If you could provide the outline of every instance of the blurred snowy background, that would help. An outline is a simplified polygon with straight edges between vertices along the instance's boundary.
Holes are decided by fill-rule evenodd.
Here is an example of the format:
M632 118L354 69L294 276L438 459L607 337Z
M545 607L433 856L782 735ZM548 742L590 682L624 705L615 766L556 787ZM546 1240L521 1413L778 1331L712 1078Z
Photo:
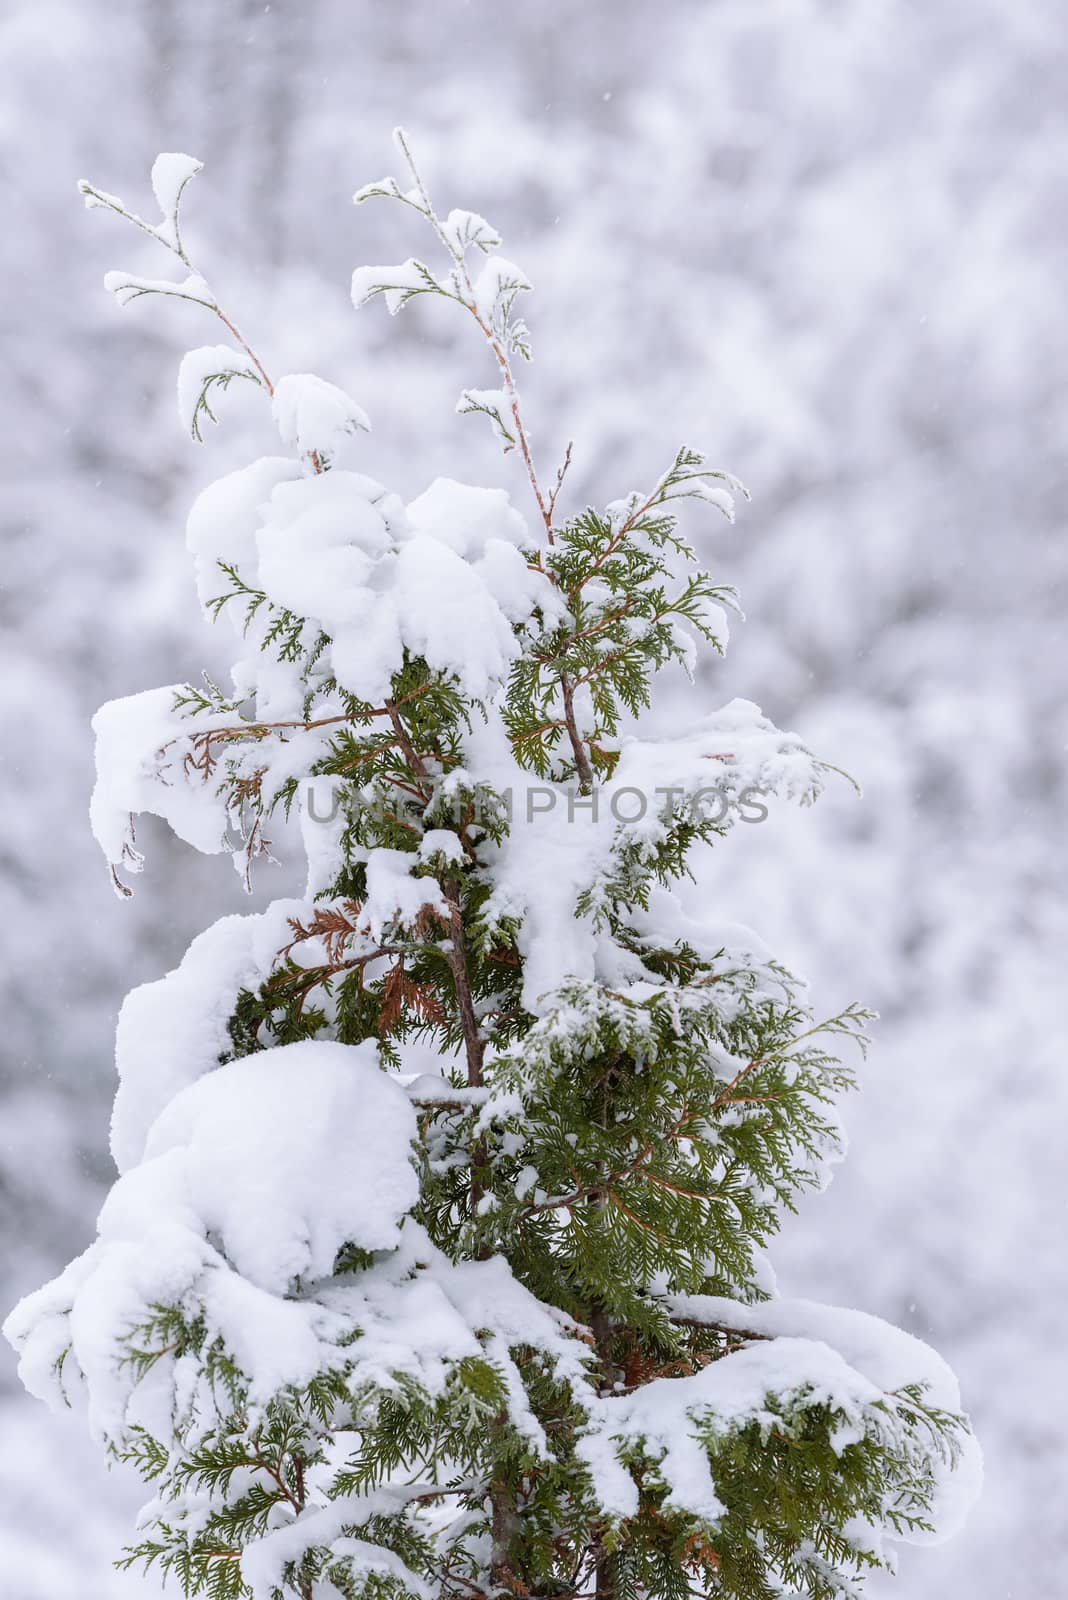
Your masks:
M426 248L384 208L351 208L351 190L394 166L389 128L407 123L439 200L488 214L538 289L529 306L537 361L524 386L544 462L575 438L570 503L610 498L653 479L682 439L708 450L754 491L738 528L697 523L714 574L741 587L747 615L728 660L693 691L705 704L742 692L864 782L863 802L843 785L815 810L736 832L701 886L733 918L750 922L812 981L820 1011L857 997L884 1014L862 1092L848 1109L852 1158L786 1233L776 1257L785 1288L881 1312L933 1341L956 1364L988 1458L987 1494L963 1535L939 1551L913 1553L877 1596L1059 1600L1065 1591L1064 1158L1068 1092L1060 1041L1065 940L1065 644L1068 376L1068 24L1061 0L544 0L521 8L489 0L6 0L0 9L3 523L2 807L3 1063L0 1072L0 1300L5 1308L88 1241L107 1167L112 1027L124 990L174 964L194 931L243 900L236 875L153 834L137 899L117 903L87 825L92 712L102 699L192 675L219 655L198 614L181 541L185 510L200 485L271 443L235 394L204 448L182 437L172 382L181 351L218 337L196 308L151 303L122 314L99 284L105 268L168 269L114 218L84 212L73 189L80 176L148 207L147 169L158 149L188 150L208 164L187 198L188 240L274 370L315 370L349 388L374 418L368 469L410 497L438 473L523 486L478 423L452 414L460 386L490 382L482 351L445 307L419 303L396 322L348 304L350 268ZM138 1495L81 1436L20 1396L7 1347L0 1357L0 1591L9 1600L107 1600L157 1591L109 1568Z

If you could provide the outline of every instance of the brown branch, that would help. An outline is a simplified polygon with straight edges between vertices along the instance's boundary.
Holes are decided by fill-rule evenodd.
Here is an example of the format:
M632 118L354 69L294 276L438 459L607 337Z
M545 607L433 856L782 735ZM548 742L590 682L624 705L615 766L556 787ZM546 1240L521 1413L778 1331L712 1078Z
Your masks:
M213 304L212 308L215 314L231 333L248 356L258 371L269 395L274 396L274 386L260 360L238 328L219 306Z
M598 659L594 666L574 680L574 687L579 687L590 681L606 667L616 660L625 656L636 647L633 641L606 653ZM670 607L656 613L648 619L649 626L654 627L666 616L670 615Z
M485 1045L480 1035L467 965L463 920L458 880L450 879L440 886L449 909L451 940L446 957L453 977L467 1060L469 1087L481 1086ZM417 777L429 782L430 776L424 760L413 747L396 702L387 701L387 710L399 745L411 769ZM420 798L426 802L431 798L428 790L420 790Z
M614 1186L633 1176L640 1176L670 1188L675 1188L666 1180L656 1178L647 1170L646 1163L658 1145L677 1140L690 1115L689 1106L684 1106L675 1122L657 1138L649 1140L627 1166L587 1186L577 1188L568 1195L525 1207L519 1215L519 1220L544 1211L566 1208L608 1192ZM722 1203L719 1197L693 1194L692 1197ZM676 1191L683 1195L691 1193L680 1188Z
M386 709L399 746L412 772L428 784L432 781L424 760L413 747L398 709L399 703L387 699ZM419 788L418 793L424 804L429 802L432 790Z
M608 1187L604 1191L607 1200L644 1231L653 1233L663 1242L668 1242L668 1235L655 1225L644 1220L629 1208L620 1198L612 1188Z
M566 726L566 720L563 718L548 721L531 730L517 735L513 740L513 744L526 742L554 729Z
M481 1087L483 1080L483 1067L485 1044L482 1038L475 1010L466 953L462 910L458 882L450 878L441 887L449 909L451 938L446 956L453 978L467 1062L469 1087Z
M283 1495L298 1515L303 1508L303 1501L288 1488L279 1470L274 1467L257 1452L248 1457L249 1464L253 1465L268 1474L276 1484Z
M471 1110L471 1102L464 1100L445 1097L425 1098L413 1094L409 1094L410 1103L419 1111L429 1113L439 1110L461 1113Z
M782 1101L783 1096L776 1094L767 1095L737 1096L725 1097L721 1096L714 1102L715 1106L743 1104L759 1104Z
M567 672L560 672L560 682L567 729L577 773L580 781L580 791L585 795L593 790L594 778L588 751L579 733L574 708L574 686Z
M349 761L342 764L338 769L338 774L356 769L374 760L394 745L395 740L388 739ZM401 787L400 780L390 778L388 774L384 774L391 783Z
M683 1197L710 1203L729 1204L729 1202L721 1196L691 1190L653 1173L644 1167L636 1174L656 1186L677 1194Z
M288 955L295 945L313 938L322 938L329 962L341 961L344 946L357 930L356 920L362 909L361 903L353 900L344 900L341 906L317 906L309 923L303 924L297 916L287 918L288 925L295 935L293 941L276 953L276 959Z
M674 1325L719 1333L731 1338L746 1342L770 1342L777 1336L743 1328L734 1328L729 1325L693 1317L670 1315L668 1320Z
M340 714L314 719L301 719L241 722L220 728L204 730L192 736L198 739L209 739L223 737L266 737L272 732L295 729L303 731L310 731L327 726L357 723L370 717L391 716L396 707L415 697L411 695L397 702L387 702L383 707L372 707L358 715Z
M539 481L519 407L518 391L507 354L474 302L474 289L462 259L460 265L471 300L465 303L486 338L501 370L519 445L533 493L544 524L549 546L556 544L552 523L556 492L548 500L544 495ZM567 727L582 792L589 793L593 786L593 774L587 751L578 731L573 704L573 687L567 672L561 672L560 679Z
M825 1021L816 1024L793 1037L776 1050L769 1051L767 1055L751 1060L739 1070L712 1104L713 1110L724 1104L729 1103L729 1097L734 1087L750 1072L775 1060L789 1059L788 1052L803 1040L813 1037L825 1031L828 1025ZM721 759L718 757L709 757L709 759Z
M574 601L578 596L582 589L596 574L607 559L619 546L630 524L626 522L610 539L588 572L574 587L569 593L569 600Z
M294 997L304 997L327 979L343 971L361 971L374 962L391 955L400 956L407 953L405 946L384 945L360 956L341 961L326 963L312 968L302 969L305 979L303 983L293 986ZM290 981L293 975L284 971L275 974L266 981L265 988L268 993L273 989L283 989ZM286 954L300 939L295 939L290 946L278 952L279 956Z
M571 463L573 446L573 441L569 441L566 447L564 459L558 470L555 483L548 499L548 506L550 518L553 516L557 498Z
M290 730L311 731L324 727L342 724L357 724L376 716L394 716L396 709L426 692L428 686L424 685L395 701L390 701L381 707L371 707L357 715L341 714L313 719L295 719L241 722L213 729L193 730L189 735L179 735L160 746L159 756L182 737L188 737L200 755L187 754L183 762L187 768L200 771L207 777L212 774L217 760L210 751L213 740L265 739L272 733ZM385 740L345 765L341 770L347 770L374 759L398 742L395 738ZM401 781L390 779L399 786Z
M508 353L478 308L474 287L462 251L456 252L433 208L427 190L404 140L402 146L427 215L457 267L468 298L460 297L460 302L470 313L486 339L500 370L526 472L544 526L548 545L554 546L553 514L558 493L571 458L571 446L569 442L552 494L547 497L542 490L519 405L519 395ZM582 791L587 794L593 787L593 775L587 752L579 734L574 715L572 687L568 675L563 671L560 679L570 740Z
M545 527L548 543L553 546L555 539L552 524L552 504L543 494L519 408L518 390L507 354L500 342L477 308L473 285L465 265L461 262L465 285L471 297L470 301L463 302L483 333L499 365L520 449L534 496Z
M472 298L468 308L483 332L500 366L521 452L535 499L542 517L549 546L556 544L552 523L555 492L549 501L543 495L520 412L517 388L507 354L474 303L474 291L465 266L461 263L468 290ZM561 671L560 677L565 719L581 790L585 794L592 790L594 779L588 753L579 733L574 711L572 683L566 671Z
M638 602L639 596L634 595L614 611L601 617L594 626L584 629L570 637L567 642L569 648L576 643L588 638L594 637L617 620L629 613ZM666 612L655 615L651 620L654 624Z
M601 1193L604 1187L604 1179L596 1183L575 1190L563 1196L527 1206L519 1214L520 1221L537 1214L552 1210L569 1209L580 1202L594 1197Z
M391 811L383 810L382 817L392 822L398 827L410 833L418 839L422 839L422 831L420 827L404 820Z

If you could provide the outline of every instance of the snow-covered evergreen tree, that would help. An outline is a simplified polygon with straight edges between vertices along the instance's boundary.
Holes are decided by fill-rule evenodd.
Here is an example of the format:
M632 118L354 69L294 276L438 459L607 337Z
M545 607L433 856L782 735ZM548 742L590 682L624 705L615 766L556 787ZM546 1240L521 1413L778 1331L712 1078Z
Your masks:
M746 929L686 912L673 892L691 853L765 811L763 797L814 801L828 768L747 702L734 701L672 740L647 736L642 718L659 672L725 646L731 592L706 575L676 521L681 500L731 515L740 484L684 447L652 487L566 517L557 512L567 459L549 485L536 470L513 369L531 350L518 307L530 284L480 215L435 212L401 133L408 175L359 190L407 206L434 235L441 262L357 269L353 301L444 297L472 318L493 359L493 387L465 389L457 410L484 415L523 468L534 506L529 523L502 491L439 478L407 506L362 470L368 417L339 387L304 373L273 379L188 255L180 227L181 196L200 163L171 153L154 164L155 224L86 183L86 204L111 208L173 253L181 278L109 273L116 297L178 296L217 316L228 338L184 358L178 407L196 439L235 380L263 390L285 449L215 483L195 503L187 533L205 609L236 626L232 684L173 685L107 704L98 714L93 824L120 893L139 864L132 816L152 812L203 852L231 851L247 880L279 815L298 817L309 868L305 896L214 924L168 977L132 992L120 1015L113 1151L119 1171L90 1249L7 1319L28 1388L53 1402L85 1398L93 1434L156 1486L128 1562L155 1564L192 1595L277 1597L580 1596L848 1596L893 1542L951 1528L974 1490L976 1454L951 1373L925 1345L867 1315L778 1298L764 1251L783 1209L822 1180L841 1149L833 1102L853 1079L834 1047L864 1041L861 1009L814 1021L802 986Z

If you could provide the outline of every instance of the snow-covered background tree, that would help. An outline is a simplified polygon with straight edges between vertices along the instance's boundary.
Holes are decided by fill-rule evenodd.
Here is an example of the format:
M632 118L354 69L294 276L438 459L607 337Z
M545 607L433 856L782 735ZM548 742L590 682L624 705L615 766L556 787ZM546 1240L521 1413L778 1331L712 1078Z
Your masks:
M451 415L456 393L474 380L468 330L419 301L400 319L353 316L343 287L353 259L394 260L417 246L383 208L344 209L353 182L392 121L409 117L457 194L476 196L538 285L539 361L524 383L546 461L580 438L569 481L574 504L622 482L652 482L680 437L711 441L756 492L737 533L721 528L716 571L742 588L751 616L703 692L748 694L865 783L863 804L833 784L816 809L736 833L705 858L717 905L759 928L809 975L823 1014L859 994L880 1010L879 1045L846 1112L852 1158L775 1249L784 1285L881 1312L933 1340L959 1370L988 1458L983 1509L949 1545L909 1556L888 1590L909 1600L1019 1588L1025 1550L1028 1594L1059 1600L1068 1548L1051 1506L1068 1492L1059 1416L1060 1316L1068 1269L1057 1231L1063 1145L1064 709L1058 676L1064 591L1063 204L1065 125L1063 15L1053 0L948 0L936 7L807 0L535 7L245 3L11 2L0 19L1 141L10 225L3 232L4 623L10 647L1 685L5 929L0 1201L7 1304L83 1246L111 1168L105 1146L115 1009L124 990L173 966L199 927L243 900L238 882L146 821L145 890L124 906L100 892L99 856L83 817L93 758L88 716L103 699L225 663L221 630L203 632L176 528L199 482L273 447L252 387L226 396L226 422L191 460L161 369L191 341L188 306L119 313L92 281L116 260L112 231L70 205L71 174L91 172L134 195L158 148L211 150L213 167L189 230L210 238L225 290L286 370L320 369L353 388L375 419L375 473L411 499L438 472L513 483L488 434ZM0 1560L30 1600L156 1592L109 1569L134 1502L81 1441L22 1398L10 1359L3 1365Z
M179 414L197 441L232 384L259 390L289 454L260 457L202 492L187 524L202 605L234 623L240 651L225 688L205 678L108 702L97 714L92 826L121 897L142 865L133 819L149 813L206 854L232 851L248 889L276 818L297 818L308 866L304 894L213 924L167 977L133 990L120 1013L112 1152L119 1171L91 1246L7 1319L27 1388L58 1405L85 1402L94 1436L155 1487L126 1560L211 1596L641 1595L854 1596L859 1576L892 1560L886 1544L955 1531L980 1479L952 1373L924 1344L872 1316L779 1297L764 1249L800 1192L820 1187L841 1146L834 1104L853 1076L833 1046L864 1041L865 1011L814 1019L802 984L747 931L674 892L692 855L785 799L810 804L832 770L745 700L694 714L676 735L644 731L660 674L693 677L701 644L723 653L733 593L706 574L678 522L688 500L732 519L740 483L684 446L649 488L565 514L570 445L550 486L536 468L514 369L532 353L520 299L532 286L480 214L435 211L403 132L396 135L406 171L359 190L415 212L443 256L354 272L354 305L429 296L457 305L484 338L497 386L465 388L456 410L487 418L497 442L520 459L537 516L530 524L502 491L438 477L408 505L365 472L367 413L335 384L306 373L272 378L187 251L181 203L200 162L164 153L151 169L156 222L86 181L86 205L115 212L177 261L180 277L110 271L104 281L123 306L148 296L182 301L219 319L231 341L189 351L178 372Z

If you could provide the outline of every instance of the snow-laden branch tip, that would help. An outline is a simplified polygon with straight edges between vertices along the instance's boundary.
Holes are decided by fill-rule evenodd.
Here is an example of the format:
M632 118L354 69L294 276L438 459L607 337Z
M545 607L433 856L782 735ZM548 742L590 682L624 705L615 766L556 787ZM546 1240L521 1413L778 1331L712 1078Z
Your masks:
M124 307L140 297L151 295L160 295L187 300L201 305L214 312L218 308L207 283L199 274L190 274L179 282L115 270L105 273L104 288L114 295L120 305Z
M277 380L273 400L273 414L282 442L303 457L316 457L320 466L333 460L347 438L361 431L370 431L371 423L364 409L340 388L312 374L292 374Z
M203 441L202 424L204 420L216 423L217 419L211 403L213 388L224 392L235 379L249 380L263 388L261 375L249 353L224 345L200 347L188 352L180 363L177 384L179 417L184 427L198 443Z

